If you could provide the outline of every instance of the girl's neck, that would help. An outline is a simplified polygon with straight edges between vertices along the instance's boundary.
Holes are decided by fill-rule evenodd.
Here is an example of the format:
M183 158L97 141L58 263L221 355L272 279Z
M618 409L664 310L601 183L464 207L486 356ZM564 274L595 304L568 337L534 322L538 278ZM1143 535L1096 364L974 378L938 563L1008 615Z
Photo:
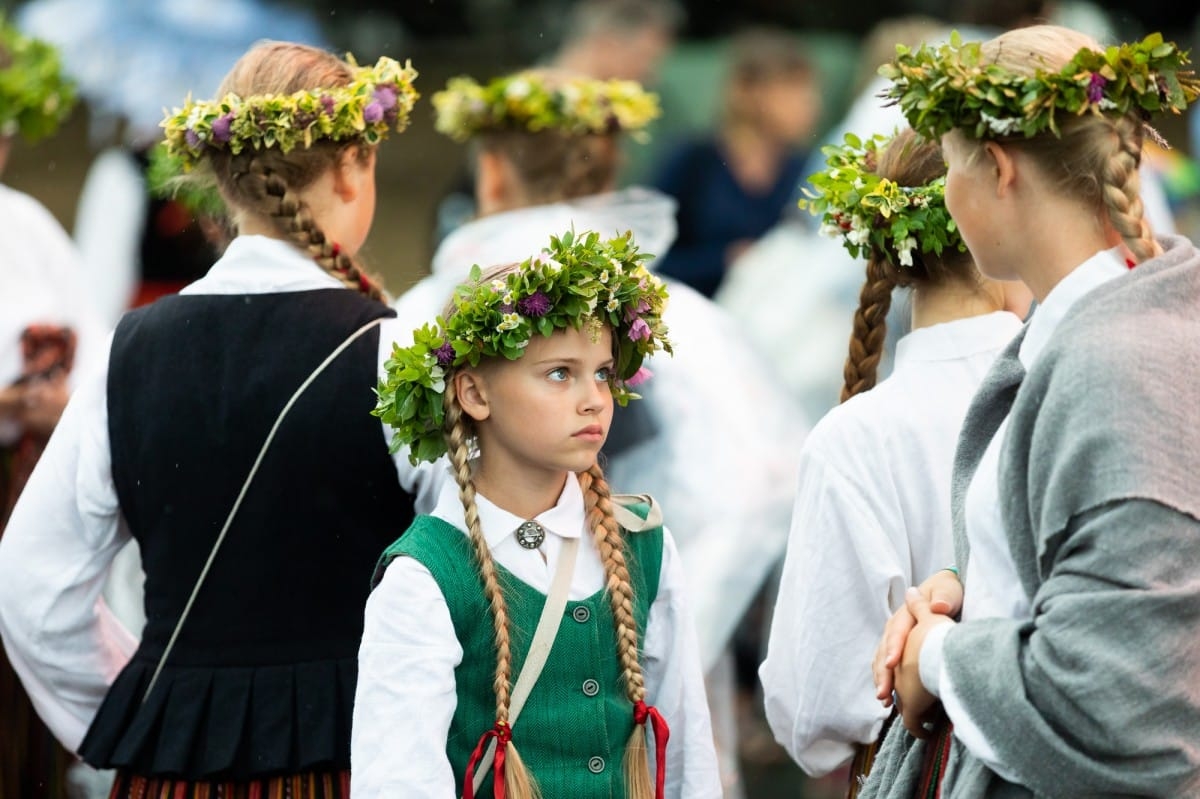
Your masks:
M1004 308L1004 299L1001 291L991 291L984 286L962 282L954 282L927 287L912 292L912 329L916 329L991 313Z
M530 472L490 463L482 457L476 462L472 477L476 490L496 506L524 519L532 519L557 505L563 490L567 476L565 472Z

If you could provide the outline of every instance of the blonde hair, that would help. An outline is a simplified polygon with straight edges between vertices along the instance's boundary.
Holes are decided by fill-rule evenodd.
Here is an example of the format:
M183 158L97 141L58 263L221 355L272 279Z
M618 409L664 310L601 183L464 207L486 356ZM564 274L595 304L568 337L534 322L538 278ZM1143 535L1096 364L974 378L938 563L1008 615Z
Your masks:
M1088 114L1060 120L1061 137L1048 130L1030 138L1012 137L998 140L1028 154L1063 195L1077 198L1105 214L1137 261L1144 261L1162 252L1144 215L1139 173L1145 122L1136 110L1122 116ZM1017 74L1032 76L1036 70L1059 71L1082 48L1103 49L1093 38L1071 29L1053 25L1037 25L1009 31L984 43L981 48L986 60Z
M453 373L445 376L444 428L449 458L458 487L468 534L475 557L486 601L491 611L496 652L496 667L493 680L497 724L508 725L512 683L512 659L508 609L494 561L481 526L470 464L475 429L473 420L465 414L458 399ZM598 462L577 475L584 500L586 518L605 571L605 588L612 610L619 663L627 697L634 705L645 700L645 685L638 655L639 636L633 608L633 589L625 557L623 531L614 518L610 488ZM627 799L654 799L654 785L650 776L645 727L636 723L623 757ZM505 792L512 799L534 799L541 794L532 775L509 740L505 760ZM483 283L516 268L509 265L491 268L480 277Z
M243 210L270 220L279 233L312 257L316 263L348 287L373 299L386 300L379 283L322 231L298 193L339 162L348 148L355 145L360 163L368 161L372 151L363 145L317 141L309 147L298 147L286 153L274 147L262 150L247 149L236 155L226 150L215 150L210 156L212 172L223 198L231 208ZM241 57L219 87L218 96L234 93L242 97L267 94L289 94L309 88L347 86L354 78L349 64L318 48L286 42L269 42L258 45Z

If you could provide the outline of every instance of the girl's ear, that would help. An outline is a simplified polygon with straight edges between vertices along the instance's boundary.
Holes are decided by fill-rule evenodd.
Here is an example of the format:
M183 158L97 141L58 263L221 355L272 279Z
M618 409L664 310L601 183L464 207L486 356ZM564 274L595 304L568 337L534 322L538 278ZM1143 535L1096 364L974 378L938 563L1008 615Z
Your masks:
M345 148L338 157L333 169L333 188L338 197L348 203L354 201L362 191L364 179L373 175L376 155L373 147L365 152L357 145Z
M1017 174L1016 162L1011 152L1003 146L993 141L984 142L984 148L993 163L993 171L996 181L996 188L997 196L1003 197L1015 189Z
M477 157L475 189L476 200L480 214L485 215L507 209L509 207L514 190L511 166L503 156L496 152L485 150L480 150Z
M464 412L476 422L486 419L490 414L490 409L486 395L486 383L481 373L472 369L461 369L454 374L453 378L457 399Z

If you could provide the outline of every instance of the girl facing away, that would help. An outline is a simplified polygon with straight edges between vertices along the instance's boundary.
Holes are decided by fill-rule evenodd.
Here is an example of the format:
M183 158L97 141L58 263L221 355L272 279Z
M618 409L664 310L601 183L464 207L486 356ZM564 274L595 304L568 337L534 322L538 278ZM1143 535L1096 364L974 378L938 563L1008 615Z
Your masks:
M661 316L667 293L628 236L605 242L595 233L566 233L533 259L481 275L476 268L436 326L417 330L411 347L395 349L376 412L397 429L396 443L426 461L448 453L455 484L445 484L432 515L419 517L381 559L367 605L353 728L353 792L356 797L538 796L605 797L716 797L721 796L695 635L686 605L679 557L653 500L612 496L597 458L611 424L614 396L624 403L645 356L670 348Z
M412 517L417 493L437 477L388 452L389 430L370 415L380 366L396 333L380 288L355 262L374 214L375 143L405 123L415 95L412 70L388 58L363 68L313 48L269 42L247 52L227 75L218 102L190 102L164 122L171 152L195 174L212 177L233 215L239 233L207 275L178 294L127 314L115 330L104 367L77 390L15 509L0 545L0 627L6 648L40 715L65 745L95 767L117 770L112 796L183 795L345 797L349 791L350 719L367 576L398 522ZM132 536L139 543L145 574L146 627L139 643L120 627L97 599L115 554Z
M954 445L969 402L999 352L1019 330L1030 297L1023 285L983 278L961 240L943 202L945 164L940 147L906 129L889 140L879 135L864 143L851 136L844 147L828 147L828 170L811 177L820 194L810 204L823 213L826 229L868 262L844 371L843 400L814 427L803 447L790 537L766 657L760 669L768 720L778 740L807 773L817 776L830 772L876 741L889 714L875 698L870 666L878 641L891 614L905 604L905 590L954 562L949 501ZM897 288L911 288L912 330L898 342L894 372L876 386L876 372L884 344L888 309Z
M903 719L886 739L863 794L909 796L924 758L947 763L940 787L943 796L1194 796L1200 789L1200 750L1193 741L1200 713L1193 677L1200 669L1195 637L1200 613L1200 569L1195 556L1200 510L1194 475L1200 470L1199 359L1200 252L1181 236L1154 237L1144 216L1137 173L1149 113L1183 111L1200 93L1185 55L1159 35L1106 49L1070 29L1035 25L987 41L900 52L888 71L894 96L918 132L941 139L948 164L946 203L981 271L994 277L1019 277L1039 303L1030 321L999 358L969 409L958 444L952 494L956 557L964 588L946 614L934 613L920 590L912 590L899 622L917 622L898 642L885 639L874 672L883 697L894 689ZM953 734L916 742L944 712Z

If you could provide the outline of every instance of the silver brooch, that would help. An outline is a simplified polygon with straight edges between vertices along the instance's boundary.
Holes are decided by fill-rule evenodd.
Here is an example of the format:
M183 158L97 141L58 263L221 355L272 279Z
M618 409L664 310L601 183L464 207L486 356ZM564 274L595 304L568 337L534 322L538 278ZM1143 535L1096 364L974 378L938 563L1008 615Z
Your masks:
M545 539L545 530L541 525L534 521L526 521L517 528L515 535L520 545L525 548L530 550L538 548Z

